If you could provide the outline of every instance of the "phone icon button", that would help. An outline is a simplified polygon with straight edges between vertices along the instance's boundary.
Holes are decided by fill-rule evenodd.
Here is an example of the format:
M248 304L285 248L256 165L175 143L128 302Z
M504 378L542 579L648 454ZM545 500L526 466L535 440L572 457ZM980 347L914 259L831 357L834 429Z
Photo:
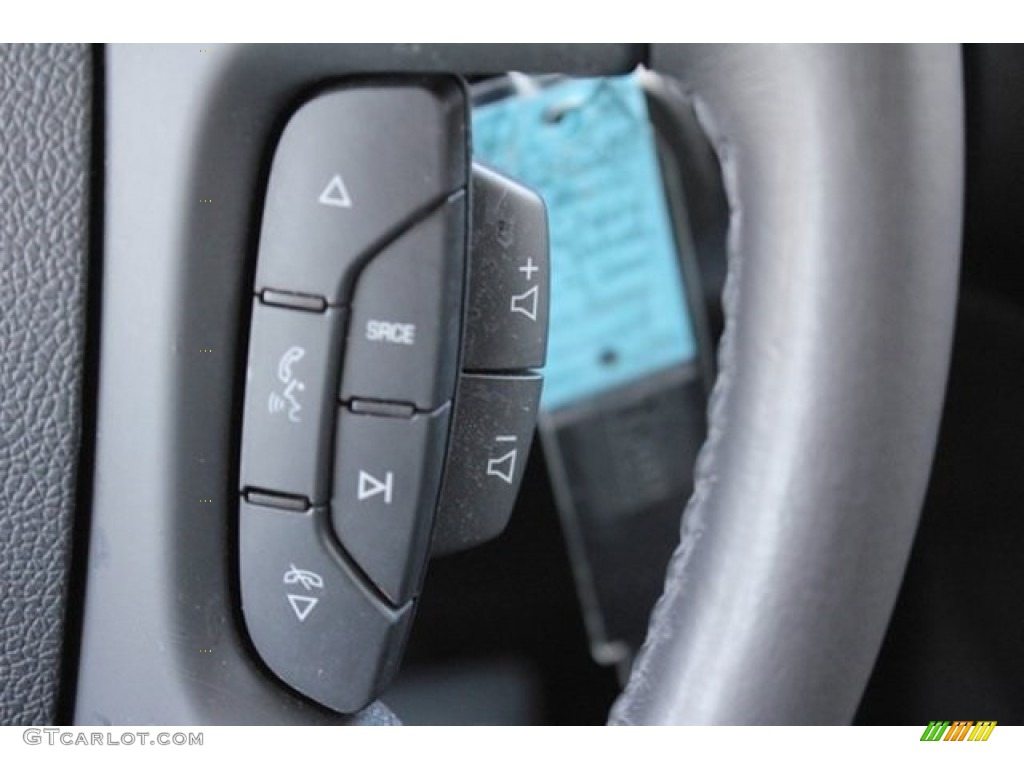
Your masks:
M302 497L313 505L327 502L330 447L335 411L334 405L344 326L342 311L334 308L313 312L265 304L257 299L254 309L250 336L241 460L241 490L251 489Z

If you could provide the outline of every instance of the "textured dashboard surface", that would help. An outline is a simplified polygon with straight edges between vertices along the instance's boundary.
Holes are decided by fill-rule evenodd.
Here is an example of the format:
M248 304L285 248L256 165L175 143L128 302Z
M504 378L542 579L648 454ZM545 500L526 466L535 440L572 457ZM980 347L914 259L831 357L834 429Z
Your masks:
M91 53L88 45L54 46L0 45L0 725L52 723L56 712L80 431L80 410L85 324Z

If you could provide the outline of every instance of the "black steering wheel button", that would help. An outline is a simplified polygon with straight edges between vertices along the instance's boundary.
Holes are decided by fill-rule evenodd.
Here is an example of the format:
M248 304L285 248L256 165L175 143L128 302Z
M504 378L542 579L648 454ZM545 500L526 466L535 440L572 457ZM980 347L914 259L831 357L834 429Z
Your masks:
M469 252L467 320L463 369L475 371L502 371L542 367L546 360L549 293L548 236L546 210L542 199L529 189L480 165L474 165L472 176L472 227Z
M429 541L438 494L448 429L450 407L446 404L432 413L415 415L409 418L361 414L343 410L339 421L334 489L331 508L334 528L345 550L386 596L395 604L406 602L418 589L429 548Z
M506 375L462 374L459 383L444 483L432 540L432 553L438 555L463 550L485 542L499 535L506 526L514 506L534 434L543 379L538 374Z
M356 712L374 699L396 671L413 612L411 603L396 609L379 600L331 546L326 510L321 507L298 513L241 503L240 527L240 568L242 608L248 632L257 652L272 672L287 684L318 703L340 712Z
M274 155L265 202L255 286L257 293L270 289L325 297L330 304L345 304L357 264L416 215L466 184L466 109L464 93L456 78L440 78L351 86L326 92L303 105L288 121Z
M329 459L334 417L336 409L334 395L338 373L344 312L333 308L319 313L268 306L257 300L254 305L250 337L240 469L242 490L252 489L305 498L312 504L325 504L328 499Z
M372 399L407 403L428 411L451 399L456 376L463 287L465 224L465 196L461 193L404 234L369 262L358 278L351 313L341 388L341 400Z

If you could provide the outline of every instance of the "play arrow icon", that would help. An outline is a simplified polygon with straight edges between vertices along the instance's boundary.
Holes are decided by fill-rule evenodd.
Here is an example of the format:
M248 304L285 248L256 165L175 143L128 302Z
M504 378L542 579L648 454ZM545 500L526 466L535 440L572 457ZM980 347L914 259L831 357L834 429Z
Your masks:
M393 481L393 473L389 471L385 475L384 480L380 480L366 471L360 470L359 474L357 494L359 502L380 494L384 494L384 504L391 504L392 499Z
M304 622L309 615L318 603L318 598L303 595L291 594L287 594L287 598L296 616L300 622Z
M318 198L318 203L328 206L343 208L352 208L352 199L340 174L335 174L328 183Z

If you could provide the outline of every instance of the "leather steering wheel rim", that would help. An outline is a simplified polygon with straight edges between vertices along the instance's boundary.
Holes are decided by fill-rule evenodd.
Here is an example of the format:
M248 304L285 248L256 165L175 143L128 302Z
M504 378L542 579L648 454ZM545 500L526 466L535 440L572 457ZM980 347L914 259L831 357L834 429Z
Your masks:
M951 350L959 265L963 185L963 115L960 52L955 46L683 46L654 50L652 68L676 76L693 101L721 160L730 207L729 266L719 375L710 403L709 435L698 462L695 492L685 512L681 540L668 569L666 585L625 691L612 710L611 723L843 724L851 722L880 648L910 552L933 458Z

